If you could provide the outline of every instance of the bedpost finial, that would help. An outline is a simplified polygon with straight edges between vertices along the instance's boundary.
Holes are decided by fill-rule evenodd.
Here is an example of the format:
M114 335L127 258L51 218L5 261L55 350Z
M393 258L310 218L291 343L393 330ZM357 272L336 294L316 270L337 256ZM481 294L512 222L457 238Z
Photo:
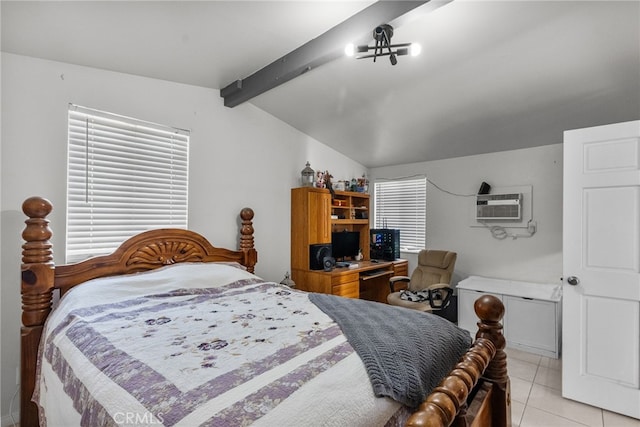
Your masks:
M25 214L30 218L45 218L52 210L52 205L50 201L41 197L35 196L27 199L23 202L22 209Z
M500 413L509 413L508 419L510 419L509 384L509 378L507 374L506 355L504 351L506 344L505 338L502 332L503 326L500 321L501 321L505 312L504 306L500 300L496 297L491 295L484 295L475 302L474 307L477 314L480 319L478 323L478 331L475 338L486 338L492 343L496 351L494 356L484 373L484 377L489 380L494 382L500 390L498 400L503 403L498 404L505 410L499 410Z
M254 211L250 208L246 207L241 210L240 215L242 222L240 231L241 235L241 249L253 248L253 234L254 232L252 220L254 216Z
M46 263L52 262L52 252L49 240L52 236L52 232L48 225L49 221L46 217L52 210L52 205L48 200L41 197L30 197L24 201L22 207L25 214L29 217L25 222L26 226L22 233L22 237L26 242L23 246L23 256L22 260L23 264Z
M477 299L474 304L474 309L477 315L482 321L489 322L498 322L504 317L504 306L498 298L492 295L484 295Z
M245 221L250 221L252 220L254 216L254 211L250 208L246 207L241 210L240 217Z
M45 218L52 210L52 204L46 199L39 197L30 197L23 202L23 211L29 218L25 220L26 226L22 233L25 242L22 246L21 285L22 303L22 319L24 327L42 326L52 304L52 292L54 285L54 270L52 246L49 240L52 236L52 230L48 227L49 221Z

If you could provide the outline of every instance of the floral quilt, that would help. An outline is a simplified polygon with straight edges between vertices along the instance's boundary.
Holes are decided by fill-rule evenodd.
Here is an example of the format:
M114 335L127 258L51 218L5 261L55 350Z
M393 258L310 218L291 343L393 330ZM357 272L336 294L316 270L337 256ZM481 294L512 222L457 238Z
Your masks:
M43 370L35 399L41 406L41 425L57 425L60 416L54 411L48 416L46 390L59 384L67 396L63 399L76 411L71 417L74 423L89 426L130 425L239 426L257 423L292 396L307 390L313 395L332 392L312 385L324 373L339 364L351 364L356 355L336 324L309 301L306 293L268 282L233 267L218 266L231 272L231 282L213 276L211 286L205 287L201 275L189 286L179 286L182 275L175 266L171 272L171 283L151 288L147 282L152 272L132 276L131 290L104 300L93 292L107 289L107 285L78 286L78 297L73 290L61 302L61 314L51 318L41 350ZM398 405L385 404L384 420L395 414ZM286 419L272 418L279 425L288 425ZM93 298L94 303L88 305L85 298Z

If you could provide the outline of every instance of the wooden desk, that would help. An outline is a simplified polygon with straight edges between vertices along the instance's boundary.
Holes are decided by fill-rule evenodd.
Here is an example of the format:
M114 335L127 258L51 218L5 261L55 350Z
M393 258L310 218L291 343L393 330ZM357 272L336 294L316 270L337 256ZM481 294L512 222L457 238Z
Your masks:
M305 291L331 294L354 298L359 298L386 303L386 299L389 292L389 278L395 275L406 275L407 260L399 260L393 261L381 261L377 262L367 261L357 261L358 267L338 267L329 272L321 270L292 270L292 276L297 288Z

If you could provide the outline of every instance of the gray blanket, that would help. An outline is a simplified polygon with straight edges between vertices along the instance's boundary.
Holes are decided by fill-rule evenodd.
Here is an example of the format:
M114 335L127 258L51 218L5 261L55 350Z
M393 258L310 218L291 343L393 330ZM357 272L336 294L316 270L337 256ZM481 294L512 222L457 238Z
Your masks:
M443 318L437 316L408 309L364 300L352 299L317 293L309 293L310 300L338 324L354 349L363 361L372 384L375 395L389 397L413 409L423 402L430 392L453 367L473 342L469 333Z

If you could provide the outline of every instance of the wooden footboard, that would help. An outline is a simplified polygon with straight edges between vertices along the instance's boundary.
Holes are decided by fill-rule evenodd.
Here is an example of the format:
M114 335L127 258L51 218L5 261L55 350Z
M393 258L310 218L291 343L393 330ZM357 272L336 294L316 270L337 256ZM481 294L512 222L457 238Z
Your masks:
M468 351L421 405L418 411L411 416L407 423L407 427L427 426L431 427L456 426L501 427L511 426L510 382L507 373L506 354L504 353L505 341L502 331L501 320L504 314L504 306L498 298L490 295L484 295L475 302L474 308L480 320L475 342Z

